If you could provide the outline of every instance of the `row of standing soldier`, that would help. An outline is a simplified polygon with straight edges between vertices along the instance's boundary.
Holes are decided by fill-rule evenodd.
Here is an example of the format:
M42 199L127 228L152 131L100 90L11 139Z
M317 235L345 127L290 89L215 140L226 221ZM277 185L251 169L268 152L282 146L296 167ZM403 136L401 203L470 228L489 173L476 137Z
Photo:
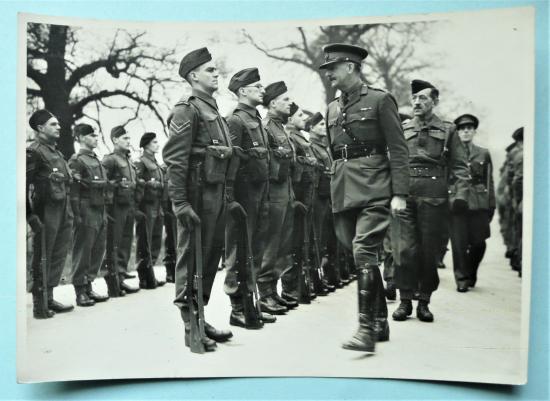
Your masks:
M218 89L218 72L206 47L193 51L182 59L179 74L192 86L192 94L176 104L168 120L170 135L163 151L171 213L177 217L177 260L175 265L176 303L185 325L185 343L195 352L214 351L217 342L227 341L233 333L215 328L203 319L225 243L227 272L224 287L232 305L231 325L255 329L277 320L273 317L310 300L315 293L324 294L341 284L339 255L351 254L358 277L359 330L343 348L374 352L375 342L389 340L388 314L379 267L381 246L390 224L394 274L385 274L386 281L400 290L401 302L392 319L402 322L412 313L412 298L418 298L417 317L423 321L434 321L428 305L439 283L437 268L449 220L462 222L471 204L468 190L471 183L470 170L479 163L468 162L469 146L463 146L453 124L442 121L432 112L439 99L439 91L430 82L415 80L412 84L413 117L402 125L393 95L365 85L359 72L367 51L355 46L336 44L326 46L323 68L332 85L343 94L329 105L325 118L318 112L309 119L310 141L302 135L306 122L305 114L290 99L286 85L282 80L263 88L257 68L244 69L233 76L228 88L240 99L237 107L227 121L221 117L212 94ZM126 275L128 245L131 241L132 196L118 200L138 184L126 154L130 140L121 126L111 132L115 148L104 187L117 186L109 220L116 228L107 252L119 267L111 277L124 291L136 291L122 282ZM152 267L159 248L154 246L160 213L139 213L146 253L139 255L140 286L157 287ZM458 290L475 285L475 275L455 261ZM477 118L465 114L456 121L460 133L477 127ZM144 177L146 188L162 188L163 175L159 168L157 175ZM492 190L491 168L482 167L481 175L487 179L487 196ZM457 252L471 253L471 244L467 240L456 246ZM487 227L494 209L494 196L485 209ZM43 131L53 119L44 117L33 125ZM143 170L155 170L155 157L150 157ZM256 108L262 104L269 110L263 121ZM84 292L94 301L88 282ZM31 212L29 222L34 227L37 219ZM280 296L276 288L280 279L283 291ZM109 295L119 290L110 283ZM483 151L485 167L491 163ZM346 250L337 253L336 242ZM465 235L457 227L456 236ZM94 137L89 133L79 137Z

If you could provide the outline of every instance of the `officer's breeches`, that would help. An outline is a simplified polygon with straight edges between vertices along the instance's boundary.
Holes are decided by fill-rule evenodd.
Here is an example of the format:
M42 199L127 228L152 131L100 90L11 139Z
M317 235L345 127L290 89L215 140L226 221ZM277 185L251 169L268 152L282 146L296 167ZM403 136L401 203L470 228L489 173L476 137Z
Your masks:
M262 261L265 240L266 234L270 228L268 225L268 215L269 207L267 199L267 183L258 183L252 184L248 182L239 182L235 184L235 199L244 209L247 214L247 221L248 231L251 236L251 244L253 257L254 275L258 276ZM226 218L225 262L226 266L226 275L224 285L224 290L226 294L231 296L236 294L238 290L238 274L240 268L247 267L239 264L237 260L237 249L238 241L243 239L244 233L238 229L238 225L229 214ZM248 290L253 291L255 283L250 280L248 282ZM252 274L248 273L246 276L250 279Z
M47 287L54 287L59 285L68 252L71 246L71 239L73 219L72 213L68 212L67 201L62 201L57 203L48 203L43 206L43 213L39 213L39 217L44 225L46 240L46 248L48 265L47 276ZM33 278L40 271L41 253L41 234L35 234L33 240L33 257L32 261L33 273Z
M203 273L203 295L204 303L207 304L210 297L212 287L221 257L223 248L225 225L223 195L223 184L211 185L205 184L202 189L202 203L200 208L195 206L193 208L200 218L201 222L202 259ZM194 233L178 220L177 245L177 258L175 274L175 296L174 304L182 310L187 311L187 284L189 268L194 266L194 262L191 258L190 246L194 246Z
M146 206L143 211L146 219L138 220L136 224L136 234L137 238L136 243L136 254L137 270L144 271L150 267L154 266L159 255L161 247L162 225L162 216L160 210L160 205L156 204L150 206ZM151 254L149 254L149 248Z
M267 228L268 226L268 230L260 272L258 276L258 285L262 296L268 296L271 291L269 287L276 283L285 267L286 263L287 257L291 250L292 240L293 210L291 204L289 182L281 183L270 183L270 194Z
M367 265L379 265L379 251L387 229L389 225L390 207L388 198L382 200L374 201L365 207L352 209L340 212L334 214L334 221L336 236L346 249L353 252L354 260L357 268L361 268Z
M72 282L74 286L81 286L92 282L96 278L101 266L102 261L105 254L106 244L106 225L103 207L95 208L88 205L81 205L82 223L74 227L72 259L73 273Z
M445 235L448 230L448 203L444 202L438 205L429 204L424 200L420 200L416 198L412 198L407 201L407 208L399 214L401 222L400 226L401 232L399 243L392 243L393 251L401 253L398 259L394 254L395 272L395 282L400 291L401 299L410 299L414 291L419 290L422 297L428 301L431 293L437 289L439 284L439 278L437 268Z

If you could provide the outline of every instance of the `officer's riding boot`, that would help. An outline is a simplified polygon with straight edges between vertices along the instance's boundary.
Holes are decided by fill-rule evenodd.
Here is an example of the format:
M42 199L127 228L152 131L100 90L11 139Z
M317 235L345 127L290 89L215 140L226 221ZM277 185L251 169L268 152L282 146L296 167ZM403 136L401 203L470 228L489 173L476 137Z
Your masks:
M406 321L407 317L411 315L413 310L412 301L412 291L400 290L400 304L397 309L393 312L392 316L393 320L398 321Z
M378 267L374 268L375 278L375 290L376 295L375 308L375 324L374 328L377 337L376 342L389 341L390 330L389 325L387 320L388 312L383 281Z
M43 319L52 318L55 314L55 312L49 309L48 305L45 301L42 291L38 290L32 292L33 310L33 317L36 319Z
M122 297L126 295L126 293L120 286L120 282L117 282L116 277L109 273L104 278L107 285L108 292L108 296L114 298L118 297Z
M75 307L72 305L65 305L59 302L54 300L53 295L53 287L48 287L48 308L55 312L56 313L64 313L72 311Z
M76 303L78 306L85 307L93 306L95 305L95 301L89 298L89 297L86 290L86 285L75 285L74 288L75 288L76 298Z
M108 300L110 296L101 295L93 291L92 284L93 283L89 282L86 287L86 292L89 298L96 302L96 303L100 302L104 302Z
M169 283L175 283L175 264L171 263L167 263L165 264L166 274L166 282Z
M341 345L345 349L374 353L375 349L376 335L374 328L375 322L375 289L376 278L373 266L368 265L359 271L358 282L359 323L359 329L351 340Z

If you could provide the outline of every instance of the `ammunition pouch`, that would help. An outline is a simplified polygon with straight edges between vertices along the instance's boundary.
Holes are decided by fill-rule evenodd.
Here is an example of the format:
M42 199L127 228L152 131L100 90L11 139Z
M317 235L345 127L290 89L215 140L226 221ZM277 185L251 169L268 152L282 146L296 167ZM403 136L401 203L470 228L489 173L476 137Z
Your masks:
M210 145L205 148L204 161L204 175L203 177L205 182L211 184L219 184L224 183L229 162L232 155L232 148L227 146L215 145Z
M266 182L269 178L269 173L268 150L264 147L253 147L248 149L246 153L248 157L247 166L247 172L249 177L249 181L253 183L257 183Z
M284 182L289 177L292 160L292 150L280 147L280 148L272 150L272 156L270 163L270 169L269 179L274 182Z

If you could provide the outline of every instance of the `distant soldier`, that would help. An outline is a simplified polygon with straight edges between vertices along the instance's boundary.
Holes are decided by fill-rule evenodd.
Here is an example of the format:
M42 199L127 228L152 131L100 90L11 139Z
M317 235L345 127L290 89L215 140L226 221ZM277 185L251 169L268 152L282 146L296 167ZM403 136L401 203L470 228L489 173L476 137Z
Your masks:
M34 233L33 244L32 268L33 282L32 292L33 296L33 317L40 319L53 317L54 313L60 313L72 311L75 306L62 304L53 298L53 288L59 285L66 258L71 244L71 233L73 221L73 213L70 206L69 193L71 179L70 170L61 152L57 149L56 144L60 134L60 126L56 117L47 110L43 109L37 111L30 117L29 124L36 133L36 140L26 149L26 192L27 196L26 209L27 221ZM41 270L42 256L45 256L46 268ZM45 240L45 249L46 255L42 255L42 240ZM44 292L47 292L47 306L45 302ZM43 271L47 274L44 278ZM32 195L30 190L32 185Z
M123 126L116 126L111 131L111 139L114 145L114 151L103 158L102 165L106 171L107 177L113 187L112 201L107 208L108 221L107 226L107 239L106 256L104 260L104 267L110 259L114 266L105 276L110 296L117 297L136 292L140 290L124 282L126 277L134 233L135 204L137 180L136 169L130 158L130 136ZM114 276L114 272L118 273L118 278Z
M288 309L288 302L294 302L292 298L284 299L277 293L277 283L282 272L289 267L289 255L292 244L292 230L294 215L294 195L291 183L291 167L295 158L294 148L284 127L290 113L290 99L287 93L287 88L284 82L280 81L267 85L262 104L269 110L262 123L268 137L270 157L269 194L268 230L261 267L258 277L258 287L260 294L262 309L271 314L284 314Z
M164 237L164 256L163 261L166 271L166 283L175 283L176 249L177 223L172 204L168 192L168 182L166 174L166 166L164 163L161 167L163 172L164 180L164 185L162 199L163 220L165 236Z
M71 203L74 214L74 223L72 261L73 273L72 282L75 289L77 305L82 307L93 306L97 302L103 302L108 300L108 296L97 294L93 289L92 284L99 272L105 252L106 242L106 230L105 193L107 186L107 175L99 159L94 151L98 144L98 136L93 127L88 124L79 124L74 127L73 133L80 146L79 152L73 155L69 161L73 177L73 182L71 190Z
M470 114L464 114L454 120L459 137L465 147L470 174L468 197L468 209L467 213L451 213L451 239L454 274L458 292L467 292L469 288L475 286L477 279L477 271L486 250L485 240L490 237L490 224L496 207L493 176L492 178L493 167L490 154L488 149L477 146L473 141L479 122L478 118Z
M342 288L343 284L336 258L336 249L333 218L331 211L330 192L330 175L332 164L332 157L328 147L326 127L326 123L321 113L315 113L309 118L308 122L311 146L311 149L317 161L317 173L316 175L312 214L313 226L317 238L318 246L323 262L323 268L328 284L337 288Z
M213 284L221 258L224 241L224 230L225 184L228 162L232 153L229 129L224 119L220 116L216 100L211 96L218 88L218 71L207 48L200 48L185 55L180 62L179 75L192 86L192 94L181 99L174 107L167 121L169 128L169 138L163 149L163 159L167 166L169 195L173 203L174 211L178 219L176 279L176 296L174 303L180 310L185 326L185 339L188 346L191 326L190 303L188 285L188 275L194 263L190 256L194 242L190 242L196 227L200 224L202 247L202 278L203 300L206 305L209 301ZM205 333L207 338L201 339L207 351L213 351L216 347L216 342L225 342L233 336L230 330L217 330L205 321Z
M137 207L139 213L136 225L136 259L139 278L139 287L145 289L154 289L165 284L165 281L157 280L155 276L154 267L160 253L162 238L163 219L162 202L164 183L164 174L154 155L159 151L159 145L154 132L147 132L141 137L139 146L143 149L143 153L136 165L138 179L144 180L144 191L143 196Z
M413 312L412 301L415 290L419 291L417 313L417 317L424 322L431 322L435 319L428 307L433 292L437 290L439 283L438 266L441 256L441 250L449 229L449 202L453 213L465 213L467 209L469 171L464 147L461 143L453 123L443 121L433 112L439 101L439 90L429 82L414 79L411 84L412 102L414 117L403 125L405 137L409 151L410 196L407 200L407 208L398 216L399 224L392 228L395 271L395 282L400 294L400 304L391 317L397 321L404 321ZM396 226L401 233L396 232Z
M367 50L356 46L341 44L331 44L324 47L325 63L319 67L326 70L326 75L332 86L342 92L341 96L329 104L326 118L328 141L334 160L331 188L332 208L336 233L339 240L348 250L352 251L358 276L359 329L352 339L343 345L345 349L374 352L375 341L389 341L389 326L387 320L387 309L382 278L379 268L380 260L379 251L390 221L390 213L397 213L405 210L408 191L408 171L407 148L400 122L396 100L392 94L364 85L361 74L361 64L368 54Z
M228 216L226 238L226 266L227 270L224 287L225 292L229 295L232 309L230 320L231 325L253 329L261 328L261 323L247 322L244 313L243 292L249 293L253 291L256 283L249 279L245 282L239 282L239 277L252 275L256 278L261 266L264 251L263 247L268 231L268 213L269 145L267 135L263 128L261 118L257 108L263 101L265 90L260 81L260 75L257 68L249 68L237 72L230 80L229 89L238 96L238 105L227 120L230 132L232 146L242 149L242 155L237 155L234 177L228 177L228 186L231 190L229 195L235 199L244 209L247 215L247 227L251 241L252 258L255 271L245 274L239 269L246 269L245 262L237 257L239 241L245 233L239 230L238 224L232 216ZM260 320L265 323L275 322L275 317L267 313L262 313Z
M508 175L508 186L510 190L512 205L512 214L511 218L512 234L511 238L512 240L511 264L513 269L518 272L520 278L522 275L522 235L523 177L523 126L513 133L513 137L517 144L515 151L511 154L510 167Z

